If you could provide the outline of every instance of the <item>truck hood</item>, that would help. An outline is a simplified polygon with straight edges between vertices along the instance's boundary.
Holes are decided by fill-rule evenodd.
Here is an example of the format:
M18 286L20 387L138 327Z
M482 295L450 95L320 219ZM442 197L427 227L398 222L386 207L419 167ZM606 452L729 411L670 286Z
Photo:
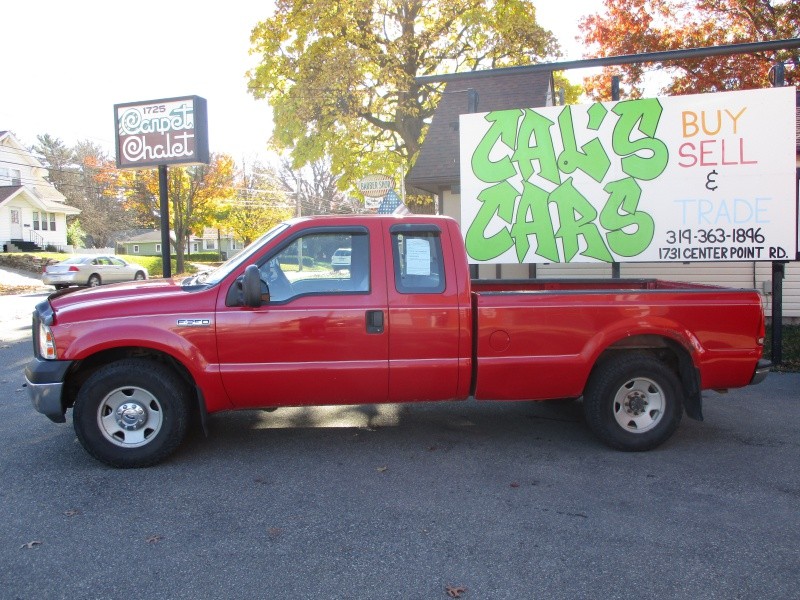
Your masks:
M203 286L185 286L171 279L152 279L147 280L74 290L62 290L50 295L48 300L56 316L56 322L73 322L109 318L118 316L137 317L175 312L198 311L214 311L217 289Z

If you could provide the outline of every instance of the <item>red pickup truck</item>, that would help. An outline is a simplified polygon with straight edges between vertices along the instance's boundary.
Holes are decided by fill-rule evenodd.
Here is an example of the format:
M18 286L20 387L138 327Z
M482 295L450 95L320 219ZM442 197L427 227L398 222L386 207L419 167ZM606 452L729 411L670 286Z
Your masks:
M73 425L84 448L97 459L119 467L149 466L169 456L183 440L193 412L206 428L206 415L227 410L334 404L391 403L464 399L508 400L582 399L587 423L605 444L626 451L648 450L662 443L676 430L684 410L691 418L702 419L701 390L742 387L763 380L771 364L761 358L765 328L761 300L758 292L653 280L582 280L472 281L458 223L446 217L303 217L279 225L216 270L180 281L156 280L53 293L33 314L34 358L25 370L33 406L55 422L64 422L66 409L73 407Z

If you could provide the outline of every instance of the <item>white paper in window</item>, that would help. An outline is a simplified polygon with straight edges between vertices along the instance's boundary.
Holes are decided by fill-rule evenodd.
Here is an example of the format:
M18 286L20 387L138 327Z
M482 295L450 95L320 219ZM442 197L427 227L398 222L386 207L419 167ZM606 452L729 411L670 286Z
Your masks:
M406 246L406 275L416 275L427 276L431 274L431 269L430 264L431 258L431 254L429 242L425 239L415 238L406 238L405 242Z

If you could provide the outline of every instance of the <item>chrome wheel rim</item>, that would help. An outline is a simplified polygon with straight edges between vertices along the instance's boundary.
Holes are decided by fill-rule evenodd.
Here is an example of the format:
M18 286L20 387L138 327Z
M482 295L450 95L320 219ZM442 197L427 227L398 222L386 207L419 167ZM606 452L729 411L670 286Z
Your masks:
M660 385L651 379L642 377L637 377L629 380L622 385L615 396L612 408L616 422L626 431L638 434L644 433L656 427L663 417L666 402L664 392Z
M144 446L157 437L163 423L163 411L161 405L155 396L146 390L138 387L129 386L116 389L105 396L98 408L97 419L99 428L105 438L114 445L124 448L132 448Z

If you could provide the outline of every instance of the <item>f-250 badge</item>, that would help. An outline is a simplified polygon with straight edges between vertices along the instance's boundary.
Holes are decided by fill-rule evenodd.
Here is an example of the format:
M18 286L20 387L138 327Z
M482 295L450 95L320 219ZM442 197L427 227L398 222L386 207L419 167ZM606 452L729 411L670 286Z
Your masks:
M188 319L184 318L177 320L177 326L182 327L208 327L211 323L210 319Z

